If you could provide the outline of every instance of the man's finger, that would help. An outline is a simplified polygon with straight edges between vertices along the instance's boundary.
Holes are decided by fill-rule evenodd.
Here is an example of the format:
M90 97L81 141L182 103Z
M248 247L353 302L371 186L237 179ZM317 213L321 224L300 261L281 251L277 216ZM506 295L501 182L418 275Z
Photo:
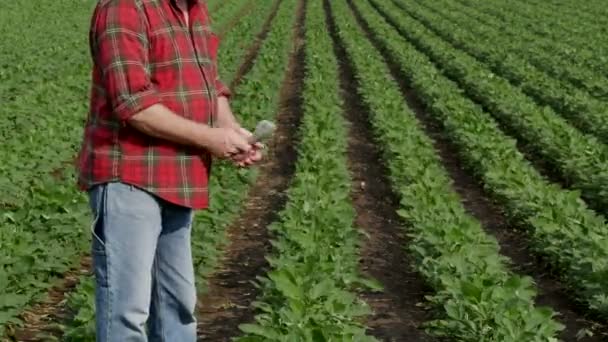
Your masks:
M248 156L247 155L247 154L241 152L232 155L232 159L236 161L241 161Z
M249 156L249 159L253 161L253 162L257 162L261 160L262 158L262 153L258 150L257 150Z
M238 151L239 152L246 152L248 153L252 148L250 144L248 144L244 139L243 141L239 141L235 142L235 147Z
M233 158L236 154L237 156L239 151L236 148L232 147L227 150L224 155L225 158Z

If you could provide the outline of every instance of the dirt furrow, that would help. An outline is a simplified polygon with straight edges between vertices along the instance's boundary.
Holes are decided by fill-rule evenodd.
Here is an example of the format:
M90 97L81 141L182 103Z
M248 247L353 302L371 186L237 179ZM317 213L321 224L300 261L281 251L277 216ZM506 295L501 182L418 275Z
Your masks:
M366 323L372 335L383 341L433 341L431 337L425 334L421 327L424 322L431 319L430 313L417 304L424 302L424 297L430 290L413 268L413 258L405 251L409 241L403 229L404 224L396 213L399 203L397 197L392 191L387 177L388 171L381 157L381 152L370 129L369 111L358 92L354 69L338 35L328 2L325 0L328 28L334 43L334 50L340 63L339 67L341 90L345 105L345 115L350 125L349 132L349 166L353 179L352 200L357 212L356 224L370 236L362 245L360 270L365 274L381 282L384 288L382 292L368 291L361 293L361 297L371 306L373 313Z
M297 135L302 105L301 95L304 77L304 30L305 0L300 0L296 25L294 30L295 48L290 58L287 74L282 87L277 131L273 140L270 144L271 153L260 167L260 174L251 190L241 216L228 229L229 244L226 248L220 267L209 279L208 291L199 301L198 329L200 341L228 341L239 334L238 325L252 321L254 313L251 303L259 294L253 283L257 276L263 275L267 267L265 256L271 249L267 226L277 219L277 215L285 205L287 188L295 170Z
M391 71L393 78L397 81L408 104L414 111L426 132L434 142L434 146L445 167L453 181L454 187L462 199L463 204L468 212L481 222L485 230L496 237L500 245L502 254L510 258L513 263L512 268L514 272L531 276L535 281L539 294L536 300L538 305L551 307L559 313L558 320L567 327L560 336L565 341L577 341L577 333L582 329L590 329L596 335L583 338L579 341L601 341L607 331L604 325L585 316L585 308L572 300L567 289L555 274L551 273L546 263L532 252L530 247L531 243L527 239L522 227L515 222L510 222L498 204L491 200L490 196L470 171L466 169L459 156L460 152L456 146L448 138L441 123L428 113L416 93L408 83L408 78L400 69L399 65L382 46L379 40L369 28L352 4L352 0L347 0L353 9L358 22L364 29L368 38L382 54Z

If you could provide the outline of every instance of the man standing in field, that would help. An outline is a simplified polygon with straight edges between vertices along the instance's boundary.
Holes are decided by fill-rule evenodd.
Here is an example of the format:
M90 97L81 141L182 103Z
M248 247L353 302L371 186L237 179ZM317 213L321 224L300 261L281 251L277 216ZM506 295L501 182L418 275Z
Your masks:
M250 166L261 159L260 145L248 143L247 138L252 134L238 126L228 103L229 91L218 79L216 59L219 39L210 31L208 11L204 0L100 0L93 15L90 34L90 47L94 63L90 112L86 125L79 163L79 186L88 191L95 216L92 249L96 282L96 313L97 341L150 341L187 342L196 340L196 323L194 313L196 298L190 240L193 210L206 208L208 204L208 180L212 156L231 159L239 166Z

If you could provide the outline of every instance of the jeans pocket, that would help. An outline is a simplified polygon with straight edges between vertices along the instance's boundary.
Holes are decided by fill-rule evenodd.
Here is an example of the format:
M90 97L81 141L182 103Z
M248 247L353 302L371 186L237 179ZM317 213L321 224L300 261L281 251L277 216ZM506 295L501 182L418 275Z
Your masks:
M105 249L105 232L104 234L105 225L107 194L107 184L103 184L96 186L89 191L90 204L94 218L91 227L93 250L100 249Z
M108 274L107 276L108 269L107 260L106 245L103 239L103 215L101 215L95 220L92 232L92 251L93 263L95 279L98 285L102 287L108 287Z
M106 207L107 185L100 185L90 191L90 200L94 215L94 219L91 227L92 241L92 252L94 272L96 281L99 286L106 287L108 286L107 274L108 270L105 237L105 227Z
M104 287L108 287L108 277L107 273L108 271L106 245L103 239L104 236L103 231L104 226L103 215L98 215L93 225L92 232L92 253L95 278L98 286Z

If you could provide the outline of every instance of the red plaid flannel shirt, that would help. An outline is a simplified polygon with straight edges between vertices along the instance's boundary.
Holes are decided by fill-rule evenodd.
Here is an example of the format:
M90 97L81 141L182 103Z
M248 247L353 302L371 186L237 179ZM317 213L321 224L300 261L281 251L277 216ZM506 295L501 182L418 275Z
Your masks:
M97 184L118 181L139 187L175 204L198 209L208 207L208 180L212 156L206 151L183 146L145 135L127 124L129 117L155 104L162 104L179 115L197 122L210 123L217 110L217 96L229 96L229 90L219 81L216 62L219 39L211 31L207 7L204 0L190 1L189 28L174 0L100 0L93 15L90 34L90 46L94 64L90 108L79 159L79 186L85 190Z

